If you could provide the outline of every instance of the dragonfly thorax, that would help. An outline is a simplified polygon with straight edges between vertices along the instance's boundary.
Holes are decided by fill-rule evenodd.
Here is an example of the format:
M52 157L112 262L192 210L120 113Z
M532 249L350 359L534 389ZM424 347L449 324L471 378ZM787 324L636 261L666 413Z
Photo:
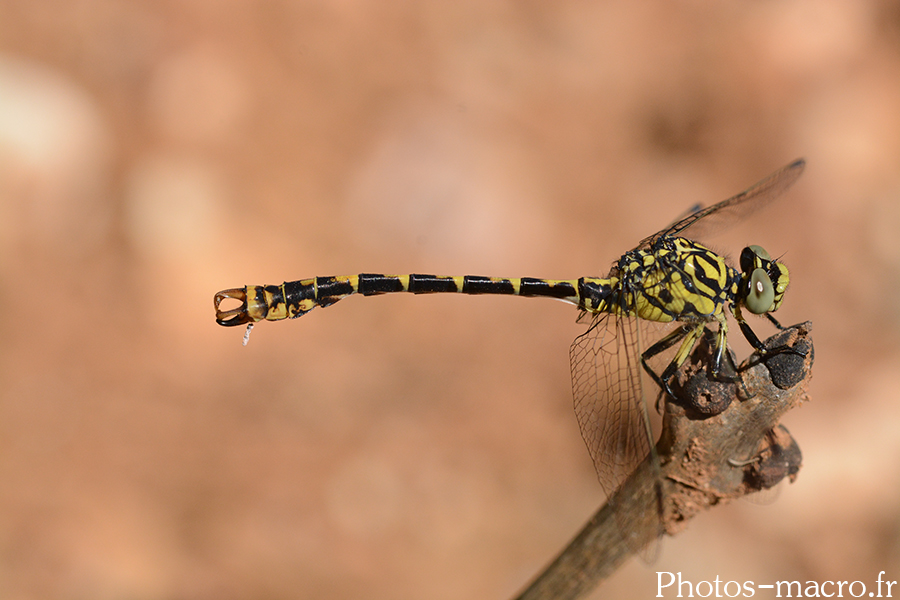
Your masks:
M736 300L742 274L728 265L723 257L706 247L689 239L665 235L656 239L649 247L633 250L623 255L610 274L619 280L615 297L610 304L610 312L658 322L706 322L719 319L728 303Z

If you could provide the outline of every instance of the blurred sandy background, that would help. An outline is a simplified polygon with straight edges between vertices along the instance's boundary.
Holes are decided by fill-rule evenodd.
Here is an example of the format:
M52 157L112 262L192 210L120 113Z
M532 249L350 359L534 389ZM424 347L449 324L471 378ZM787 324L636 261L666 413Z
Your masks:
M696 2L153 2L0 0L0 599L53 599L508 598L557 553L603 500L571 408L567 348L579 331L573 308L546 300L449 297L354 298L294 322L260 324L244 349L240 330L214 323L212 295L222 288L360 271L553 277L603 274L620 254L697 202L711 203L732 195L800 155L810 161L805 176L781 203L713 241L735 257L747 242L785 256L794 280L779 317L785 323L813 320L817 353L811 402L785 420L804 451L804 469L771 505L738 503L703 514L648 567L634 559L600 590L597 597L652 597L658 571L681 571L689 580L849 580L900 579L900 7L893 0Z

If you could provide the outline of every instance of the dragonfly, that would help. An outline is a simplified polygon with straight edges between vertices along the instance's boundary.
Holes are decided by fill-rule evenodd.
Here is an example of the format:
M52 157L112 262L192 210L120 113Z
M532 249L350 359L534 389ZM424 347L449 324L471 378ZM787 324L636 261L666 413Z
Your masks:
M416 294L440 293L489 294L555 298L575 305L588 329L574 340L569 351L575 414L603 491L610 500L626 478L647 458L655 460L652 430L645 395L644 373L663 393L673 396L670 383L710 325L716 327L708 369L710 379L733 382L739 378L727 348L728 313L752 347L762 355L777 353L779 349L767 350L745 318L745 312L764 316L778 328L783 328L772 315L782 304L789 281L788 267L755 244L742 249L737 270L726 258L695 240L722 230L772 202L798 180L806 164L799 158L737 195L705 208L696 208L666 228L646 238L619 258L605 277L585 277L569 280L416 274L394 275L368 273L346 276L313 277L274 285L251 285L219 291L213 298L219 326L247 326L244 344L254 323L299 318L317 307L328 307L353 294L367 296L404 292ZM661 325L671 328L659 340L648 339ZM239 306L222 307L235 300Z

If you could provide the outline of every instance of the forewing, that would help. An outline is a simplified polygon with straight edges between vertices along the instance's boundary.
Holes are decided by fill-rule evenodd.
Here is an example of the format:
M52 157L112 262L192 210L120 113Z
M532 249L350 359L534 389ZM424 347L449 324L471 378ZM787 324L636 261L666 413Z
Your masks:
M676 235L698 239L702 239L726 230L752 213L762 208L778 198L800 177L805 167L805 160L798 159L740 193L714 205L704 208L697 207L665 229L643 240L636 248L646 248L663 235Z

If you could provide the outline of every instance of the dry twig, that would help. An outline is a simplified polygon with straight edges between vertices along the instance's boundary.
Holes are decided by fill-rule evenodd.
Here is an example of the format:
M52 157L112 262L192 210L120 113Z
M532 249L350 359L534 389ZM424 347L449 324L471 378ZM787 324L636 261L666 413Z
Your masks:
M709 348L701 343L679 373L672 391L681 398L666 400L662 432L657 447L661 473L648 458L571 541L561 554L518 596L517 600L572 600L582 597L616 570L633 552L631 548L649 545L664 533L672 536L682 530L693 516L711 507L774 485L786 476L793 482L802 461L799 448L779 421L783 414L806 400L814 355L811 337L811 322L785 329L765 341L768 350L786 346L793 350L768 356L764 361L756 353L741 366L741 384L711 382L706 375ZM627 507L624 518L611 509L614 504ZM630 538L627 545L621 534L623 529Z

